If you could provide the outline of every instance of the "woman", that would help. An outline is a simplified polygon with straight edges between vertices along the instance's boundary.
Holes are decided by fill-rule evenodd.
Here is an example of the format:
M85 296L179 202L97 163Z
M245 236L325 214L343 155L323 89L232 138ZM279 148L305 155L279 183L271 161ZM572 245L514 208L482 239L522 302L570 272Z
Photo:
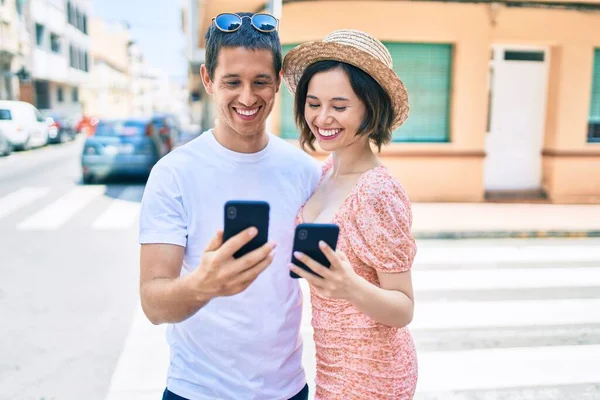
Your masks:
M324 164L320 185L300 211L297 223L335 223L341 228L336 252L321 242L321 248L331 263L329 270L303 254L294 254L321 277L290 265L291 270L310 283L317 364L316 399L413 399L417 380L417 360L415 347L407 326L412 320L414 303L410 271L416 251L415 242L410 232L412 218L409 200L402 187L378 159L371 145L379 149L391 140L391 132L407 120L408 102L405 87L393 70L390 54L381 42L360 31L342 30L331 33L324 40L301 45L289 52L284 61L284 79L291 92L295 94L295 118L301 132L301 144L314 150L314 141L331 154Z

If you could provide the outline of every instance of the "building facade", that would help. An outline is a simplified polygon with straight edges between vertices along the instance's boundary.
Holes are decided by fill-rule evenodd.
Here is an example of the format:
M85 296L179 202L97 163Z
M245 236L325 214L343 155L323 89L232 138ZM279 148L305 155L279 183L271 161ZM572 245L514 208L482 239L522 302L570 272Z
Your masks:
M38 109L48 109L70 115L80 114L82 110L80 99L80 87L88 82L90 67L90 57L89 16L91 8L91 0L30 0L29 4L31 14L33 39L32 64L32 73L34 93L34 103Z
M30 32L28 28L28 12L25 0L19 0L15 1L4 1L0 2L0 100L19 100L23 97L26 101L30 96L30 91L26 82L29 82L30 69L29 57L30 53ZM23 93L21 93L21 82L23 82L24 88ZM21 76L22 72L27 76Z
M284 52L303 42L322 39L330 31L346 28L363 30L380 39L390 50L396 71L407 86L411 110L407 123L393 133L393 142L382 150L381 158L406 188L413 201L448 201L477 202L492 198L510 196L518 199L545 198L554 203L600 203L600 181L596 172L600 167L600 1L529 2L509 1L498 3L485 2L385 1L288 1L283 3L280 31ZM218 12L261 11L264 3L249 0L223 4L217 1L204 1L198 12L200 24L198 46L203 47L203 33ZM280 98L270 120L271 130L295 143L297 138L292 112L293 100L283 86ZM317 151L314 156L322 159L327 154Z
M201 29L203 29L202 21L201 17L204 12L204 3L197 0L182 0L182 30L186 39L185 55L188 62L188 73L187 86L189 94L187 102L190 112L190 119L192 123L199 125L203 127L210 126L212 118L212 111L210 102L206 101L207 95L202 84L200 72L201 66L204 62L204 50L200 43L203 42Z
M90 18L89 30L91 42L90 53L90 59L91 69L88 82L82 88L82 102L84 114L101 118L124 118L132 115L133 109L133 90L132 86L130 46L132 46L132 37L128 24L121 22L112 22L97 18Z

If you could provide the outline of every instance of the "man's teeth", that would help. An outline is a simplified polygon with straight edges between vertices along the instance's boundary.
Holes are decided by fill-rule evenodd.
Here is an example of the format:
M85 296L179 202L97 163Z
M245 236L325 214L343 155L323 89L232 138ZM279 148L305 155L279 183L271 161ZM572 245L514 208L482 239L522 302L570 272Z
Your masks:
M319 134L323 136L328 137L336 135L342 130L340 129L327 130L319 129Z
M255 115L258 111L260 109L256 108L255 109L247 110L235 109L238 114L246 116L250 116Z

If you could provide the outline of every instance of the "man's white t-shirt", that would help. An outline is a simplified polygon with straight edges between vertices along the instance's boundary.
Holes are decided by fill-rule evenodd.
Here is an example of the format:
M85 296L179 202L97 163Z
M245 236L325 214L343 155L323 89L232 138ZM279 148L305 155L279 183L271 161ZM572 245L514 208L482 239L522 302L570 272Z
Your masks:
M230 200L261 200L270 203L269 239L278 243L274 262L243 292L235 296L215 298L188 320L167 326L167 338L171 351L167 388L178 395L190 399L245 399L278 400L291 398L304 387L306 380L302 364L302 342L300 334L302 298L298 282L288 276L296 217L299 209L316 188L321 173L318 162L294 146L271 134L267 146L258 153L246 154L234 152L222 146L210 130L161 159L153 169L145 189L141 207L139 240L141 244L167 243L186 247L181 274L187 274L199 266L202 255L211 238L224 225L224 203Z

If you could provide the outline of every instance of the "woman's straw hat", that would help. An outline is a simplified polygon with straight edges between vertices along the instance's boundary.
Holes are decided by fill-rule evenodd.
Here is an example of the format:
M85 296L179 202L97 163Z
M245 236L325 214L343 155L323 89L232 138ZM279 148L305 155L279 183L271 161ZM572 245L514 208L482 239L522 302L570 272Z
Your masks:
M391 129L396 129L404 123L408 116L409 109L408 96L406 89L403 83L393 70L392 58L386 47L377 39L362 31L345 29L332 32L324 40L304 43L291 50L286 56L283 64L284 80L291 93L295 94L297 86L302 75L307 67L316 62L326 60L333 60L343 62L354 66L364 71L376 80L391 98L394 114L394 121Z

